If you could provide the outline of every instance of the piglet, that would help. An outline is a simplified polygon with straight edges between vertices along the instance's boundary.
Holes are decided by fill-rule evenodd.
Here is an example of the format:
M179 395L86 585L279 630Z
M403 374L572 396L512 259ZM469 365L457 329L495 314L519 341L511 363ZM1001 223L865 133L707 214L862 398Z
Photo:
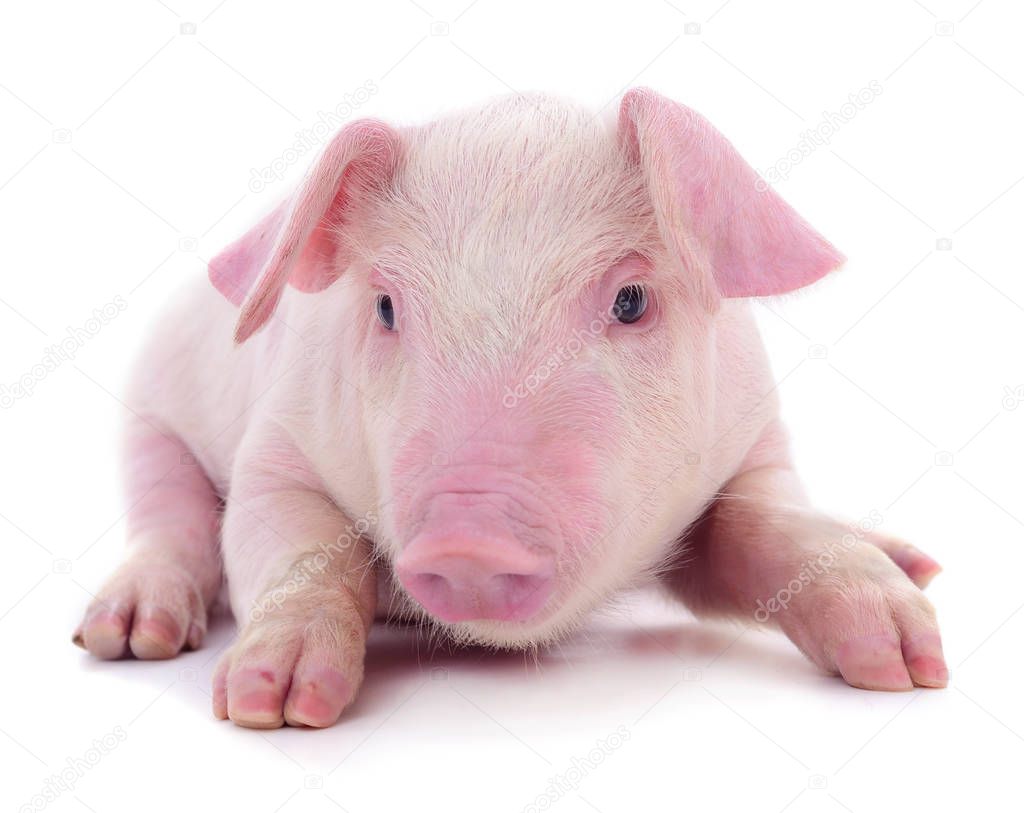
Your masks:
M515 95L421 126L397 128L369 119L350 122L327 145L296 192L211 262L208 277L168 306L132 376L125 440L129 555L86 613L74 640L98 658L167 658L202 643L209 610L224 581L240 632L214 673L213 713L247 727L330 726L353 699L362 681L366 637L375 618L408 619L451 641L505 648L535 647L565 635L618 590L652 581L697 612L778 625L813 662L860 688L889 690L945 686L947 675L933 608L920 591L940 568L911 545L872 530L855 532L810 507L793 470L769 368L748 300L808 286L840 265L844 258L759 178L728 141L700 115L645 88L626 92L614 122L545 95Z

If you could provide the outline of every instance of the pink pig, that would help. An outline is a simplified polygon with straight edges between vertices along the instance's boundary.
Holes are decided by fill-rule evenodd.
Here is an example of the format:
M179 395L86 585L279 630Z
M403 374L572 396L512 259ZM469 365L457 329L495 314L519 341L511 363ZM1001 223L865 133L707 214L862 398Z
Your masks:
M397 130L371 119L350 123L328 145L296 193L210 263L211 286L191 288L171 307L144 352L127 399L134 413L126 431L129 557L89 608L74 640L98 657L166 658L202 643L209 609L225 579L240 633L215 672L213 712L247 727L330 726L352 700L362 680L366 636L375 618L410 618L453 640L510 648L532 647L562 637L617 590L654 580L698 613L775 622L812 661L861 688L893 690L946 685L947 675L933 609L920 590L940 570L935 562L906 543L873 533L860 537L809 507L791 465L766 356L746 298L785 293L812 283L841 264L843 257L764 184L724 137L695 112L645 89L633 89L622 100L617 125L609 126L582 109L544 96L512 96L428 125Z

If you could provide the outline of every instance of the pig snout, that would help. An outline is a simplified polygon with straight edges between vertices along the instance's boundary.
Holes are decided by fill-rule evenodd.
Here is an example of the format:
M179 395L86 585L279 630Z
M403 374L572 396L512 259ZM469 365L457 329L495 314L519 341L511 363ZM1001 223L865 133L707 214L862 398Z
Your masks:
M558 547L556 534L549 530L525 524L509 506L520 503L499 492L439 494L430 500L426 518L395 560L395 573L405 590L432 615L445 622L481 620L524 621L531 619L544 607L554 588Z
M487 619L509 621L529 620L544 604L553 589L555 568L552 554L532 552L512 537L490 531L474 532L466 528L452 532L417 536L399 558L396 567L397 576L410 594L429 612L444 621L452 622Z

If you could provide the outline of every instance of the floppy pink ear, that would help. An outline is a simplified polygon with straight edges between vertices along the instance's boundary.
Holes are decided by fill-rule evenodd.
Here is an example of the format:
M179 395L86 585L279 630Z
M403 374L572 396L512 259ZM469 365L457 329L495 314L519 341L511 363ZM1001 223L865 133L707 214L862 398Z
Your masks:
M699 114L646 88L634 88L623 96L619 116L619 134L626 151L644 170L660 226L668 244L678 252L685 268L699 276L696 282L704 299L713 303L719 297L751 297L784 293L812 283L840 265L846 259L773 191L718 130Z
M330 285L352 260L334 233L361 198L382 187L390 178L397 160L398 134L386 124L367 119L350 123L332 139L295 193L238 240L223 250L209 265L209 279L222 294L241 309L235 332L235 341L240 343L260 329L271 316L279 301L286 283L305 291L318 291Z

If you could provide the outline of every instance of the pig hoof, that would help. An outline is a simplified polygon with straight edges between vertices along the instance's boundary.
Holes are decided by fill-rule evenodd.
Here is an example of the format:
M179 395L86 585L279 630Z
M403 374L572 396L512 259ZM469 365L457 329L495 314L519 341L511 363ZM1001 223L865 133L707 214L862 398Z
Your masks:
M288 619L255 623L242 633L238 642L220 661L214 674L213 707L215 716L249 728L275 728L285 725L322 728L333 725L353 699L362 678L364 650L364 627L359 619L317 619Z
M895 564L899 566L915 585L923 590L942 569L935 560L912 545L899 539L874 535L868 539L889 556Z
M790 608L795 617L781 619L784 629L812 660L831 672L841 675L848 684L862 689L900 691L920 687L942 688L946 686L949 678L934 610L921 591L899 572L889 573L890 564L880 568L875 561L865 561L862 569L854 568L819 586L810 588L801 601Z
M866 636L847 640L838 648L835 658L838 671L851 686L865 689L895 691L908 690L914 687L941 688L947 686L949 675L938 634L926 632L920 636L902 639L884 635Z
M129 561L119 570L90 605L72 639L74 643L102 659L117 659L130 654L140 659L164 659L173 657L184 648L198 649L205 634L206 611L202 597L194 579L188 571L176 564Z

